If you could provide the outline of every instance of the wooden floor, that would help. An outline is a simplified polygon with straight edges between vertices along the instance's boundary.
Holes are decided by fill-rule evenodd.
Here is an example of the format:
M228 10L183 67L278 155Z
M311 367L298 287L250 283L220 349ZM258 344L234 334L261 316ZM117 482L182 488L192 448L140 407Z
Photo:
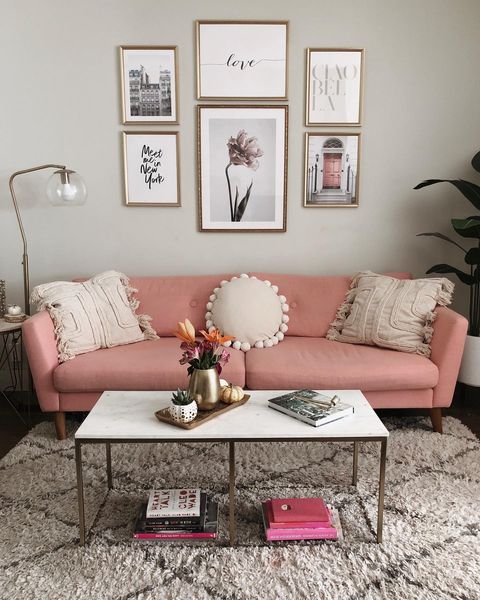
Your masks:
M451 407L444 411L444 415L450 415L459 419L467 426L480 438L480 388L465 388L459 383ZM0 398L0 459L28 433L28 429L3 399ZM378 412L380 417L388 415L413 415L423 414L429 417L429 411L409 410L382 410ZM51 419L50 415L43 413L36 408L31 410L31 421L32 427L42 421ZM69 417L78 420L83 419L83 414L74 413ZM26 410L20 397L20 410L26 419Z

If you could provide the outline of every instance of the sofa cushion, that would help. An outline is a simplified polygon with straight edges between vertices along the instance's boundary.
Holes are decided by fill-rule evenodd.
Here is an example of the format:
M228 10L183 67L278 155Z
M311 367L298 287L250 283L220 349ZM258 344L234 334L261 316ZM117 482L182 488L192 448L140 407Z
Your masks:
M437 305L445 306L451 303L454 284L445 278L437 278L402 280L392 277L365 271L359 273L353 278L344 302L340 306L328 332L327 339L354 344L374 345L399 351L415 353L429 357L431 353L430 343L433 335L433 322L436 317L435 309Z
M102 392L106 390L171 390L188 387L186 367L179 364L180 353L179 342L176 338L163 338L109 349L104 349L78 356L73 360L59 365L54 372L54 385L60 392ZM229 363L225 366L222 376L232 383L245 386L245 366L244 353L232 349Z
M250 274L274 282L279 288L282 294L288 299L289 311L288 336L325 337L339 305L343 302L351 281L351 276L321 276L276 274L256 272ZM409 279L411 274L399 272L387 274L402 279ZM145 305L145 309L149 314L153 314L149 307Z
M31 304L36 304L39 311L46 309L54 322L59 361L62 362L73 358L77 355L97 350L136 342L147 339L155 339L157 335L150 325L151 318L146 315L136 315L135 311L140 303L134 296L135 290L130 287L129 280L124 274L112 270L101 273L83 282L56 281L35 287L31 296Z
M285 297L278 294L278 287L267 280L260 280L254 277L250 278L246 273L239 276L233 276L230 281L224 280L213 290L206 307L206 329L217 328L226 335L234 337L233 347L246 352L254 346L258 348L268 348L277 344L284 338L284 334L288 329L288 305Z
M439 375L437 367L427 357L374 347L345 344L320 338L295 337L287 336L283 343L265 352L254 349L246 354L247 386L252 389L298 389L302 388L323 389L359 389L363 391L420 389L431 388L437 384Z

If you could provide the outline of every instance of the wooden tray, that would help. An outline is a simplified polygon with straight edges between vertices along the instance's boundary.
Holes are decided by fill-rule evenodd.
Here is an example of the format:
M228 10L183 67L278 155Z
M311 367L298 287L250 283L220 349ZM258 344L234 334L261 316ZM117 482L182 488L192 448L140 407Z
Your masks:
M164 408L156 412L155 415L159 421L167 423L188 430L193 429L206 422L218 416L246 403L250 399L250 395L246 394L245 395L242 400L230 404L220 403L217 407L209 411L198 411L196 418L192 421L187 423L177 422L170 416L169 407Z

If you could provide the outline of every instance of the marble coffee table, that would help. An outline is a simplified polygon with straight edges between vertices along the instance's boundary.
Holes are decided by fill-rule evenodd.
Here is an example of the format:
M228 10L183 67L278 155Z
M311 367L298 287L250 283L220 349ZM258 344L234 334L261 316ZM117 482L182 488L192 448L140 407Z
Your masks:
M321 390L328 395L338 393L342 400L355 406L355 414L316 428L297 420L268 407L268 399L286 393L285 391L249 391L251 398L246 404L219 416L190 431L157 421L154 412L169 405L171 392L129 391L108 391L103 394L75 434L75 446L79 516L80 545L84 545L86 537L83 484L82 449L83 444L104 444L106 448L107 485L110 490L113 486L111 463L111 445L117 443L218 442L224 442L229 447L229 527L230 545L236 544L235 504L235 442L353 442L353 485L357 484L359 442L381 443L379 474L377 528L377 543L382 542L385 472L388 432L361 392L357 390Z

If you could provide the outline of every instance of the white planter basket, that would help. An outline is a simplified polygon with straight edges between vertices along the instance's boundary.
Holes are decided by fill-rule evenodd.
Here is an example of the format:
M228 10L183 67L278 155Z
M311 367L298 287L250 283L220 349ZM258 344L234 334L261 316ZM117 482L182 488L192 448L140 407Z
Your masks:
M480 387L480 337L467 335L462 361L458 380L465 384L476 387Z
M169 409L171 417L177 422L188 423L194 420L197 415L198 410L196 402L192 401L189 405L179 405L171 404Z

